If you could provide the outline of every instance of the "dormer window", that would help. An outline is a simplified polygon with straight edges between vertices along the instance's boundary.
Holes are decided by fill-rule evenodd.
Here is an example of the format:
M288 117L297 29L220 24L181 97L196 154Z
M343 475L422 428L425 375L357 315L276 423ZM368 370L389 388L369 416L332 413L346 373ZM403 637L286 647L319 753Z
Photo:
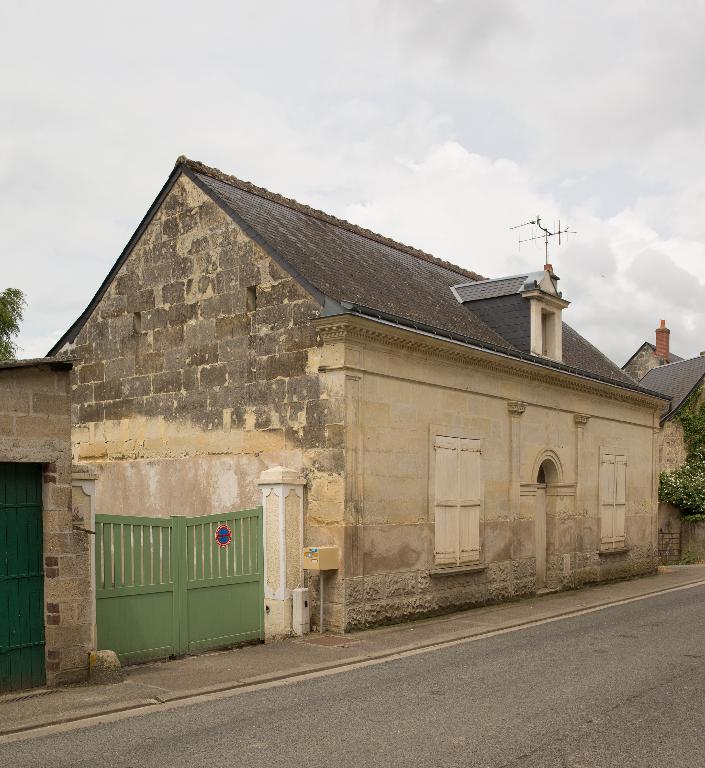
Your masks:
M562 361L562 310L570 304L563 299L557 288L558 277L554 274L550 265L547 265L543 272L529 275L521 292L523 297L530 302L530 332L531 336L530 347L531 353L558 361Z
M518 349L539 356L558 361L562 361L562 310L569 305L558 289L558 279L549 263L540 271L490 280L474 281L453 286L452 291L458 301L466 306L487 325Z

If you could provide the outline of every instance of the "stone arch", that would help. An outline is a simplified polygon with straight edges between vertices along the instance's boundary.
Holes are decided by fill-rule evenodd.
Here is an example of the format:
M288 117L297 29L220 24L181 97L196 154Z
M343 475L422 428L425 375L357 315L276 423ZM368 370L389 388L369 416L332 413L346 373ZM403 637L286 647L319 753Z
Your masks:
M551 450L544 450L538 457L534 465L533 476L533 482L551 485L561 483L563 478L563 468L559 457L555 451Z

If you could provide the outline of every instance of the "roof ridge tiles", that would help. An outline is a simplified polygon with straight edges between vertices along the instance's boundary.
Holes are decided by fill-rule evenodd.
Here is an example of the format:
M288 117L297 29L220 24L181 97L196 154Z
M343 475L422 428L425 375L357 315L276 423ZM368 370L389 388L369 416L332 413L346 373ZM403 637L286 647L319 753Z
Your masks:
M213 179L236 187L241 190L284 206L380 244L387 246L476 281L488 279L471 270L468 270L443 259L434 256L426 252L349 222L297 201L225 173L217 169L182 155L177 158L175 166L183 165L195 172L205 175Z

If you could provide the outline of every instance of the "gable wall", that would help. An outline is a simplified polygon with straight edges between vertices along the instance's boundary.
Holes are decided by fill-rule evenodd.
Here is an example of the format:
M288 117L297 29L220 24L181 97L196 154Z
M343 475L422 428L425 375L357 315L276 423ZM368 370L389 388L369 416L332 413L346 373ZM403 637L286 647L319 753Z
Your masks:
M631 377L638 382L645 376L647 372L661 365L661 363L652 350L648 345L644 344L640 350L628 364L624 366L623 370Z
M258 477L263 469L280 464L304 472L308 480L308 510L329 522L342 513L342 406L333 376L323 385L318 372L320 340L308 320L319 313L319 305L187 177L181 175L72 346L61 351L77 360L73 374L73 453L76 461L93 464L98 472L96 507L99 513L155 516L208 514L260 504ZM247 287L257 286L257 310L247 311Z

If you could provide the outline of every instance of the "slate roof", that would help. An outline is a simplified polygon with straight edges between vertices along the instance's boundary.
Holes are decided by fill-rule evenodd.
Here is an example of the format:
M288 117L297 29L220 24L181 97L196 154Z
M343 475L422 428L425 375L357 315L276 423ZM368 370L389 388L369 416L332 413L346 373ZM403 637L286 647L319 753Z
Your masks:
M472 284L509 296L514 295L524 284L530 273L501 280L487 280L478 275L414 249L356 226L191 161L185 161L200 184L217 196L257 233L309 283L336 301L347 302L510 350L520 349L497 331L495 324L484 321L466 304L459 303L451 289L458 286L458 273L472 278L463 284L464 290L472 290ZM572 328L564 324L564 362L568 365L611 380L621 385L634 385L633 380Z
M674 416L690 395L705 379L705 355L694 358L663 365L648 371L640 381L640 385L652 390L663 394L671 398L670 408L662 415L662 422L668 420Z
M569 326L564 326L563 364L531 355L516 346L497 330L496 313L503 311L501 304L483 320L466 304L460 303L451 289L462 283L471 292L473 284L486 280L482 276L385 237L180 156L169 179L87 308L49 353L54 354L68 342L72 342L98 303L178 176L183 172L208 194L276 260L295 277L325 306L330 298L340 310L346 304L371 317L382 317L410 327L430 329L449 338L461 338L467 342L525 359L537 364L607 381L622 387L640 391L644 389ZM507 279L505 289L509 298L516 298L516 283L523 275ZM496 286L504 280L491 281Z
M450 288L459 282L459 277L479 276L424 253L275 195L261 194L258 188L233 181L227 183L204 173L196 173L196 178L232 210L300 275L324 295L336 300L354 303L468 336L484 342L506 345L505 340L457 302Z
M530 275L527 273L522 275L465 283L454 286L454 292L460 302L469 302L487 299L503 297L515 294L521 291ZM544 273L540 273L542 277Z

